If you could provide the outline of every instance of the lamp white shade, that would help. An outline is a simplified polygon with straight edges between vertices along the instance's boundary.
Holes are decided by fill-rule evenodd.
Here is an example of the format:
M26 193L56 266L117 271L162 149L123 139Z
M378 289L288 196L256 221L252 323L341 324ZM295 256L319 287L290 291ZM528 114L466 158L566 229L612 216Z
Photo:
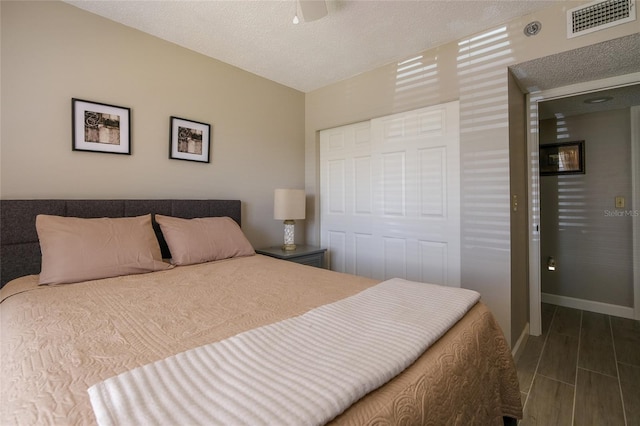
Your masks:
M296 189L276 189L274 196L274 219L279 220L288 220L305 219L305 191Z

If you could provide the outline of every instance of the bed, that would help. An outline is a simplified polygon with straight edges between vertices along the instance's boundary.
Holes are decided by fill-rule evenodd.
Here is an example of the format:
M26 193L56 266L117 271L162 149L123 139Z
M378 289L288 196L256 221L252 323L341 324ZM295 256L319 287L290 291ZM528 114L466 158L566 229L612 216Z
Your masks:
M326 307L337 305L376 289L385 283L254 254L244 242L240 245L241 202L237 200L1 200L1 218L1 369L0 424L97 424L110 424L96 411L95 390L114 379L165 362L202 348L216 347L256 331L297 320ZM523 416L516 372L508 344L489 309L480 301L473 303L458 320L422 353L382 384L367 391L321 423L342 424L448 424L500 424ZM174 258L177 266L153 263L151 272L139 273L137 263L131 273L96 279L84 279L82 274L71 284L58 284L47 259L57 240L51 246L42 229L35 226L38 215L55 218L147 218L162 259ZM215 248L219 255L213 260L198 258L190 244L194 237L177 245L173 228L198 223L207 219L232 218L215 235L226 235L230 241ZM173 413L191 405L193 399L207 398L194 390L211 384L206 376L192 388L182 388L173 398L162 423L175 424ZM263 368L258 368L269 355L262 350L260 359L251 363L251 376L259 383ZM141 399L155 392L164 378L138 391ZM219 424L259 424L230 416ZM368 360L376 349L357 354L356 360ZM304 418L291 424L318 424ZM258 398L269 395L257 385ZM209 424L202 420L189 423ZM238 374L248 369L246 363Z

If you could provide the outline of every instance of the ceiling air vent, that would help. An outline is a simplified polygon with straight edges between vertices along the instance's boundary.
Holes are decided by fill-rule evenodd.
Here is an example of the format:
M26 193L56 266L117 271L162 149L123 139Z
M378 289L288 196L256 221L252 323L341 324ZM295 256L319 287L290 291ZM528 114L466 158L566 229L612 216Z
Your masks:
M567 37L571 38L617 25L636 20L635 0L606 0L604 1L597 1L578 7L568 10L567 15Z

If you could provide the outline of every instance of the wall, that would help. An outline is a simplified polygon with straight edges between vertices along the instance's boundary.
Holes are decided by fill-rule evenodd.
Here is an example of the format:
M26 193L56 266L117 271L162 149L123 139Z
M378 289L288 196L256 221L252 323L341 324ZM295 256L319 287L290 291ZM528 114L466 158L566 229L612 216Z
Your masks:
M628 108L555 119L541 120L540 125L540 144L580 140L585 140L585 174L541 177L541 288L543 293L605 303L633 308L633 259L632 216L623 213L631 210L632 191L631 182L631 159L630 112ZM552 255L557 261L556 272L547 271L546 259ZM626 208L615 209L615 196L624 196L627 204Z
M215 60L60 2L2 2L1 7L1 72L1 198L233 198L243 200L243 228L255 247L282 243L282 223L273 220L273 189L279 187L304 187L304 94ZM132 108L132 156L71 151L71 101L72 97ZM168 159L169 129L170 115L211 124L211 164ZM301 226L296 239L303 242L304 230Z
M511 340L514 345L529 321L529 306L528 302L529 288L528 284L529 280L529 227L528 178L528 161L526 117L526 98L518 86L515 77L509 72L509 128L510 184L511 204L510 215L511 281Z
M571 1L557 4L541 12L520 18L478 34L423 52L417 52L411 64L401 60L307 94L305 122L305 177L307 194L319 194L318 151L318 131L386 115L459 99L461 112L461 170L462 287L478 290L496 316L508 339L512 336L511 311L512 286L518 287L517 292L525 294L522 288L527 282L511 282L510 193L510 174L508 114L508 66L529 60L638 32L640 28L640 20L571 39L566 39L566 10L577 6L579 2ZM307 237L309 242L319 242L318 203L307 217ZM525 25L534 20L542 22L542 32L534 37L527 37L522 33ZM425 27L425 39L429 31Z

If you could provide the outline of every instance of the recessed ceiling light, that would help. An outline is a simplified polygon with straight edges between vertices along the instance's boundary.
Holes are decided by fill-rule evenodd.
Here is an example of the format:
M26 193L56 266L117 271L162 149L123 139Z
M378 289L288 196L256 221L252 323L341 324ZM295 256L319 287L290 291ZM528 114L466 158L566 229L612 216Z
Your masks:
M613 99L613 97L611 96L603 96L599 97L591 98L584 100L584 103L589 104L598 104L602 103L607 102Z

